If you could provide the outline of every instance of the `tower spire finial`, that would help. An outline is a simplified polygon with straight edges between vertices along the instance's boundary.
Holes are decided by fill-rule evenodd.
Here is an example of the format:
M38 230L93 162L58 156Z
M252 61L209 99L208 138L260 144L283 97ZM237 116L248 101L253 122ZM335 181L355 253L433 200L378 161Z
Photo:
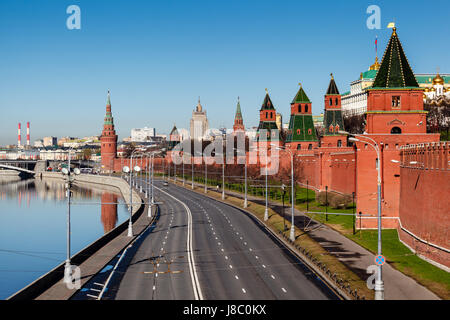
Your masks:
M334 79L333 74L334 73L330 73L331 79Z
M268 89L266 87L265 90L266 94L268 94Z

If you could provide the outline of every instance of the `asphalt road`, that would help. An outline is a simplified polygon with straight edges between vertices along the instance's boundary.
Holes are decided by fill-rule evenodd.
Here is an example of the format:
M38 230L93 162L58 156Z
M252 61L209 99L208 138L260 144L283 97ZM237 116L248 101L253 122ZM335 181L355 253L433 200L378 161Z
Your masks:
M337 299L336 295L313 273L249 216L242 211L189 190L170 184L164 187L161 182L156 182L155 201L160 202L161 215L154 230L146 235L135 249L128 254L115 299L227 299L263 299ZM192 239L189 245L189 232Z

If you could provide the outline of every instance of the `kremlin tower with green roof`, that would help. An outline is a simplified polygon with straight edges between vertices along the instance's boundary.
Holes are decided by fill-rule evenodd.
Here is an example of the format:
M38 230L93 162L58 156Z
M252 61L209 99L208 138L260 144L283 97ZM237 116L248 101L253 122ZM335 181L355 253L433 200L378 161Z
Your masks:
M411 134L426 133L426 112L423 108L423 89L420 88L404 52L395 26L383 56L381 64L371 88L368 88L367 115L367 124L366 131L370 134L399 134L406 133Z
M339 147L346 146L346 137L339 134L339 130L344 131L344 126L341 107L341 96L338 89L334 79L333 74L330 74L331 78L327 91L324 97L324 104L325 106L323 123L324 125L324 135L321 142L321 147Z
M280 142L280 133L277 126L276 121L276 111L273 104L271 100L267 88L266 90L266 94L262 105L260 111L260 120L257 133L257 141L265 141ZM261 130L266 130L264 136L261 135ZM267 138L272 137L269 139Z
M114 170L114 159L116 158L117 150L117 141L118 137L116 134L112 115L110 97L110 92L108 91L106 110L106 114L104 120L104 124L102 134L100 139L101 143L101 160L104 170L111 171L109 170Z
M291 103L291 113L288 131L286 137L286 144L293 150L310 150L318 145L318 141L312 115L312 104L305 92L301 84L300 87L296 95Z

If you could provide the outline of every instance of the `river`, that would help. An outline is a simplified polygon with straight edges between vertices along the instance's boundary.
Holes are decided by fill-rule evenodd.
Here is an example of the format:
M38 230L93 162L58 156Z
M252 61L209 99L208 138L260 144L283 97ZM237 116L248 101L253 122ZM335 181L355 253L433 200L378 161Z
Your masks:
M0 299L4 299L21 289L65 260L67 255L66 250L66 237L67 201L63 182L55 179L34 179L20 180L16 177L0 177ZM86 187L80 187L74 186L71 209L71 254L76 253L128 218L129 214L118 189L104 190Z

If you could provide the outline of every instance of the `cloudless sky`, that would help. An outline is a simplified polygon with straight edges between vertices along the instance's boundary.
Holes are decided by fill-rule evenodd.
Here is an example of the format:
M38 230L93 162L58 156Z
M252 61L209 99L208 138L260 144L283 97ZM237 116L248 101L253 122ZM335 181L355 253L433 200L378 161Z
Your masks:
M25 142L26 122L31 121L31 141L47 136L87 136L101 133L105 111L107 89L111 90L112 110L119 139L129 136L132 127L156 127L157 133L169 133L174 123L180 128L188 128L191 115L199 96L208 116L211 127L232 127L238 95L240 97L245 127L257 126L259 119L259 110L267 87L278 112L283 113L283 122L288 122L291 102L300 81L313 104L313 114L320 114L323 110L323 99L332 71L341 93L349 90L350 82L354 80L374 62L374 40L378 34L378 55L380 60L392 31L385 26L395 19L400 39L415 73L434 73L439 66L441 73L450 73L449 42L450 0L422 1L366 1L360 0L318 1L211 0L207 1L69 0L0 0L0 145L16 144L18 122L22 123L22 143ZM67 30L67 7L73 3L81 7L81 30ZM381 9L381 30L369 30L366 26L368 5L378 5Z

